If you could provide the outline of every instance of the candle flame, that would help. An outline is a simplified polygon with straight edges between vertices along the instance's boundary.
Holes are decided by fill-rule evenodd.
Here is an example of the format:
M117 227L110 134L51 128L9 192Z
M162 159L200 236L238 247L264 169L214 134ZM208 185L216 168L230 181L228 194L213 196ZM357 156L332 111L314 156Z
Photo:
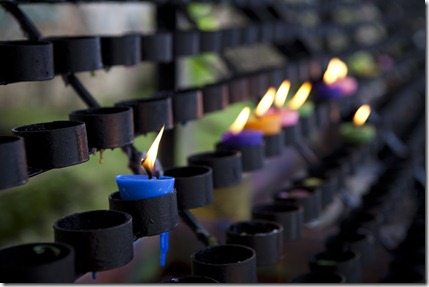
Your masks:
M284 80L277 91L275 97L274 103L275 107L280 108L278 109L282 108L285 102L290 89L291 84L290 81L286 80Z
M159 146L161 138L162 137L165 125L163 125L160 131L152 144L149 149L145 157L141 161L141 166L144 168L148 175L150 180L152 178L152 174L157 156Z
M235 120L231 125L229 128L229 131L233 134L235 135L241 132L243 129L249 117L250 113L250 107L246 106L247 107L244 107Z
M362 126L367 120L371 112L371 110L370 106L366 104L367 105L362 105L356 112L353 118L353 123L357 126Z
M260 101L256 107L254 111L254 113L256 117L260 117L264 115L269 109L272 105L273 104L276 92L276 90L274 87L270 87Z
M332 58L328 64L328 66L324 74L323 79L324 82L329 85L340 79L346 78L348 71L347 65L344 62L337 58Z
M311 83L307 81L302 84L288 104L289 108L293 110L299 110L305 102L307 99L310 93L312 87Z

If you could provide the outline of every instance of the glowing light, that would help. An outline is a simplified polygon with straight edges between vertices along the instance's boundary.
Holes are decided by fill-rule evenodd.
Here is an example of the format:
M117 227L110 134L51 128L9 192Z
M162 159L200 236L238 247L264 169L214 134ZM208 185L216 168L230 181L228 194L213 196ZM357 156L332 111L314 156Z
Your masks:
M332 58L328 64L328 66L324 74L323 79L324 82L329 85L340 79L346 78L348 71L347 65L344 62L337 58Z
M353 118L353 123L357 126L362 126L367 120L371 112L371 109L369 105L362 105L356 112Z
M159 146L161 138L162 137L165 125L163 125L160 131L152 144L149 149L145 157L141 161L141 166L144 168L148 175L150 180L152 178L152 174L157 156Z
M276 92L276 90L274 87L270 87L266 93L262 98L256 107L254 113L256 117L260 117L264 115L269 109L272 105L273 104Z
M231 125L229 128L229 131L234 134L236 134L240 133L243 129L249 117L250 113L250 107L246 106L247 107L244 107L235 120Z
M274 105L278 108L282 108L287 98L287 96L289 92L291 84L290 81L286 80L284 80L279 88L276 93L274 101Z
M313 85L309 82L304 82L293 97L289 102L288 105L290 109L295 110L299 110L305 102L307 99L310 93L312 86Z

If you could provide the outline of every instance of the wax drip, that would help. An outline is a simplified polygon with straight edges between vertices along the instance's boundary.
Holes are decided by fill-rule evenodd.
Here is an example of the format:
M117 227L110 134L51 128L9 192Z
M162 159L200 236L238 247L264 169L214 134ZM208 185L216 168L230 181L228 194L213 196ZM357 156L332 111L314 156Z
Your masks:
M92 272L92 279L95 280L97 279L97 273L96 272Z
M169 233L167 232L160 234L160 264L161 266L165 266L166 260L166 256L168 251L169 245Z
M99 164L102 164L103 162L103 157L104 149L100 149L99 152L100 153Z

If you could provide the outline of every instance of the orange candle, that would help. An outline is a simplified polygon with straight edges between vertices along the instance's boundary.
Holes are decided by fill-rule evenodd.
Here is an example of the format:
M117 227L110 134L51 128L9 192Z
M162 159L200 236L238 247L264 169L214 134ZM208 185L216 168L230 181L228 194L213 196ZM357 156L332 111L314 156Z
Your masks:
M276 90L274 87L271 87L260 101L254 111L253 115L249 119L246 124L244 128L246 129L262 131L264 135L270 135L277 134L281 132L281 117L279 113L273 113L267 114L267 112L270 108L274 101Z

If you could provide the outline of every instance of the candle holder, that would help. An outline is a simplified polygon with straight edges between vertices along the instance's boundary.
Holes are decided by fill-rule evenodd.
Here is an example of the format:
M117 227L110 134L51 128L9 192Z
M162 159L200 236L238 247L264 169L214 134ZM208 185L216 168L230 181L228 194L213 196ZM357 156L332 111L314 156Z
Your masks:
M345 276L337 272L310 272L298 276L292 279L290 283L345 283Z
M325 175L315 174L309 174L309 176L307 177L296 180L293 184L295 186L302 186L305 188L315 188L320 190L321 198L321 203L322 209L324 208L332 202L336 194L336 190L334 185L335 181Z
M59 243L31 243L11 247L0 250L0 281L7 283L73 283L75 274L74 271L74 251L72 247L68 245Z
M222 50L222 41L223 35L222 31L201 31L200 34L200 48L201 52L209 52L220 53Z
M181 283L185 284L192 283L201 283L205 284L210 283L219 283L219 281L213 279L208 277L202 276L196 276L188 275L190 276L185 276L177 278L170 278L169 280L162 282L165 283Z
M258 41L259 28L258 25L254 24L248 24L245 26L240 28L241 39L241 43L244 45L253 45L257 43Z
M82 110L74 111L69 114L69 119L73 121L79 121L84 122L86 127L88 140L88 145L90 149L100 150L110 148L114 148L123 146L132 143L134 139L134 130L132 109L128 107L114 107L110 108L93 108Z
M285 78L284 68L280 67L281 68L276 68L271 71L270 76L270 85L275 87L279 87L282 83Z
M259 37L260 37L259 41L263 43L269 43L273 42L275 35L275 26L273 21L265 21L261 23L259 29L260 29L260 33Z
M141 38L141 57L143 61L167 62L171 62L173 58L173 37L171 33L167 32L159 32L152 35L143 35Z
M132 227L134 236L138 238L156 235L172 230L179 224L177 197L175 190L164 195L150 198L135 200L122 200L119 192L115 192L109 195L109 210L115 210L127 213L131 215L133 219Z
M272 221L279 223L283 228L283 240L293 240L298 239L302 236L303 228L303 207L295 203L288 202L281 204L263 204L257 205L252 208L252 219L256 219Z
M87 161L89 157L86 128L84 123L73 121L55 121L53 122L41 123L22 126L12 129L13 134L23 137L25 142L25 147L27 158L27 163L29 167L45 170L56 168L60 168L77 164Z
M347 283L362 283L362 276L361 257L360 253L353 251L325 251L315 255L310 261L310 271L319 272L336 272L340 273L344 275Z
M141 59L141 36L138 34L127 34L120 36L104 36L100 38L101 42L102 55L102 59L104 66L110 66L119 65L132 66L140 63Z
M177 192L177 201L179 210L185 210L205 206L209 204L213 201L213 174L211 168L202 166L188 166L186 167L176 167L165 170L164 175L174 177L175 181L174 185Z
M49 80L54 77L53 48L52 44L46 41L0 41L0 62L2 63L0 67L0 85L17 82L26 81L36 81Z
M230 48L235 48L241 45L241 36L240 38L241 31L240 27L234 27L222 30L222 42L223 50Z
M120 107L131 107L133 111L134 127L134 132L135 136L151 132L159 131L164 124L166 130L173 129L173 112L171 94L167 92L160 92L152 95L150 98L125 100L115 103L115 106Z
M372 263L374 256L374 237L370 233L370 232L363 229L359 229L352 231L341 231L337 234L327 238L325 243L327 250L339 250L341 251L354 250L360 253L361 257L362 269L367 265Z
M132 217L128 214L123 212L108 210L97 210L77 213L61 218L54 223L54 231L55 241L65 243L70 245L74 248L76 255L75 266L76 274L107 270L123 266L132 260L133 254Z
M281 155L283 150L284 144L284 136L283 132L281 132L277 134L264 135L264 139L265 155L267 158L276 156Z
M253 220L251 221L243 221L232 224L226 229L226 244L236 244L246 246L252 248L256 253L256 261L257 265L270 265L280 261L283 257L283 228L279 223L261 220Z
M264 147L263 143L257 145L243 146L229 146L221 142L216 144L216 151L239 151L241 154L241 158L242 168L243 172L249 172L261 169L264 165L265 154Z
M244 77L240 78L236 77L238 78L233 78L227 81L227 82L229 89L229 102L232 103L241 102L245 101L250 100L250 88L249 79Z
M186 31L175 31L174 38L174 54L176 57L185 56L195 55L200 53L200 35L198 30L190 30Z
M302 140L301 125L301 124L298 120L298 123L294 125L288 126L284 126L282 127L282 131L284 135L284 144L287 146L289 146L297 144Z
M266 92L269 87L269 83L270 81L268 72L263 71L265 72L261 72L253 73L249 78L250 88L251 98L256 99L257 99L266 93Z
M190 120L200 119L203 115L203 106L202 91L198 89L187 89L179 91L174 94L172 99L173 103L173 118L175 123L185 123Z
M304 116L300 115L300 119L302 135L305 137L307 137L311 136L311 135L316 128L316 121L314 113L310 113L310 114Z
M45 38L46 41L52 42L54 53L54 66L55 74L64 74L97 70L103 67L101 52L101 45L99 37L85 36L73 36L71 37L53 37Z
M24 184L28 181L28 175L26 157L24 141L21 137L11 136L0 136L0 158L2 159L0 163L0 170L2 171L0 174L0 190L9 188L17 186Z
M321 190L318 188L314 188L296 185L279 191L274 195L274 201L280 204L290 202L294 202L303 207L304 217L304 222L307 223L318 218L320 215L322 210L321 197Z
M212 170L213 174L213 188L220 188L232 186L237 185L241 182L242 178L242 171L241 156L240 152L236 151L218 151L214 152L209 152L201 153L189 156L187 160L189 165L209 166Z
M378 238L378 232L382 218L380 215L369 212L364 210L356 209L350 213L348 217L343 220L340 224L341 230L348 231L353 231L362 228L370 231L372 235L376 238Z
M191 256L192 260L192 274L199 276L206 276L214 279L222 283L257 283L256 268L256 260L255 251L249 247L238 245L229 244L225 245L213 246L198 251Z
M330 121L330 108L329 103L328 103L320 101L316 103L315 112L316 125L321 128L329 125Z
M291 30L289 26L288 28L288 24L281 20L276 20L278 21L274 21L274 37L273 41L276 43L280 43L285 42L285 40L289 37L291 37Z
M203 105L203 109L205 114L227 108L229 102L228 87L224 82L219 84L215 84L207 85L202 89Z

